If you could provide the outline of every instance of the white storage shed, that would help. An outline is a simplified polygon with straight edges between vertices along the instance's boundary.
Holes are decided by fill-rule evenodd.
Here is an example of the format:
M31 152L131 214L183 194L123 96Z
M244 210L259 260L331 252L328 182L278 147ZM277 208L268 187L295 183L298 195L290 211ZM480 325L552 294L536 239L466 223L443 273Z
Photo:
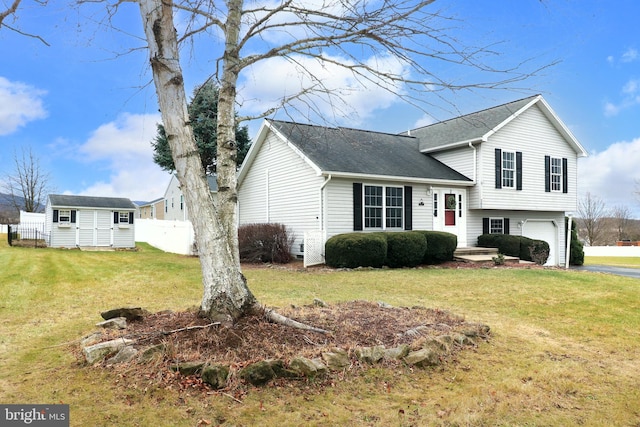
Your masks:
M47 201L45 231L48 246L65 248L86 247L98 247L131 248L135 247L134 213L136 208L132 202L126 198L97 197L66 195L49 195Z

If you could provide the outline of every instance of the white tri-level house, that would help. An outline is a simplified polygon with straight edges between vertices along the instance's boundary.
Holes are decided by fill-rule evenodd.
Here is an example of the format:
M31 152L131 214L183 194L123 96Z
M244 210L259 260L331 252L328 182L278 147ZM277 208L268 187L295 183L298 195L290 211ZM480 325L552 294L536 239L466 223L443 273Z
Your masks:
M312 241L319 249L330 236L348 232L412 230L441 230L457 235L459 247L475 246L479 235L486 233L502 233L525 236L547 241L551 249L547 265L562 265L565 261L565 215L577 209L577 160L586 154L584 149L541 96L537 95L400 134L390 134L343 128L332 128L266 119L239 172L239 224L269 222L284 223L296 237L294 253L302 255Z

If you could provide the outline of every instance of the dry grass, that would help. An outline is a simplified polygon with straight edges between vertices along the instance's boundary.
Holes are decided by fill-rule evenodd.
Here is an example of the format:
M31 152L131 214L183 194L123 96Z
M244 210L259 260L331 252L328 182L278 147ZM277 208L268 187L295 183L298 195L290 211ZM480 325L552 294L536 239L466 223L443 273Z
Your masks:
M79 364L69 346L61 345L92 331L102 309L134 304L155 311L170 309L180 311L198 304L202 292L197 259L165 254L143 245L138 252L85 252L5 247L4 240L0 244L0 295L0 401L4 403L68 403L71 407L71 425L126 426L264 425L299 426L351 425L358 426L546 425L629 426L640 425L640 304L639 280L592 273L551 270L501 269L458 270L432 269L336 272L328 270L293 271L276 268L251 268L244 271L255 294L263 302L272 306L305 305L317 297L331 304L359 299L384 301L395 306L421 305L462 315L466 320L487 323L492 327L492 340L473 351L462 352L444 366L430 370L373 368L356 377L345 376L320 389L314 383L284 384L249 391L240 403L222 394L185 393L154 379L163 373L150 371L149 386L142 387L129 380L126 370L112 372Z

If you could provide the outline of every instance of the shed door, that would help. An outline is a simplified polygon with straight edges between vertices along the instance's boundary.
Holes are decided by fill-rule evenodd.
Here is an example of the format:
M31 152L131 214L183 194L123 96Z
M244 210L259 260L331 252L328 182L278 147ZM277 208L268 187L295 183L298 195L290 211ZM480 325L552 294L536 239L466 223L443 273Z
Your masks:
M90 210L78 210L78 234L77 243L80 247L84 247L95 246L95 212Z
M558 236L557 228L553 221L542 220L538 221L534 220L528 220L523 224L522 235L531 238L545 241L549 244L550 250L549 256L545 265L550 266L557 266L559 262L558 259L558 243L557 234Z
M78 213L78 245L82 247L112 246L112 215L111 211L93 210L80 210Z
M96 242L95 246L112 246L113 242L112 236L113 228L112 211L96 211Z

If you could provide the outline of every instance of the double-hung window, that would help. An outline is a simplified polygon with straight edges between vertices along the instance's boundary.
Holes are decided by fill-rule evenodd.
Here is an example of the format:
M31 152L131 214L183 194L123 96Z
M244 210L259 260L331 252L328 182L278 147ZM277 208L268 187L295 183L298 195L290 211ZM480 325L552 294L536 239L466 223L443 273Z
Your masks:
M402 228L403 224L403 187L386 187L386 228Z
M551 162L550 167L551 191L554 192L558 192L562 191L562 178L563 174L562 167L562 158L551 158L550 161Z
M365 228L382 228L383 198L383 187L379 186L364 186L364 224Z
M489 233L492 234L504 234L504 219L502 218L490 218L489 223Z
M129 212L119 212L119 219L118 223L121 224L128 224L129 222Z
M70 225L71 221L71 210L69 209L60 209L58 213L58 224L61 225Z
M58 227L69 227L71 224L71 209L62 209L58 210Z
M502 151L502 188L515 188L516 161L516 156L515 152L511 151Z
M404 200L403 187L392 187L374 186L364 185L364 229L379 228L377 229L399 228L403 228Z

